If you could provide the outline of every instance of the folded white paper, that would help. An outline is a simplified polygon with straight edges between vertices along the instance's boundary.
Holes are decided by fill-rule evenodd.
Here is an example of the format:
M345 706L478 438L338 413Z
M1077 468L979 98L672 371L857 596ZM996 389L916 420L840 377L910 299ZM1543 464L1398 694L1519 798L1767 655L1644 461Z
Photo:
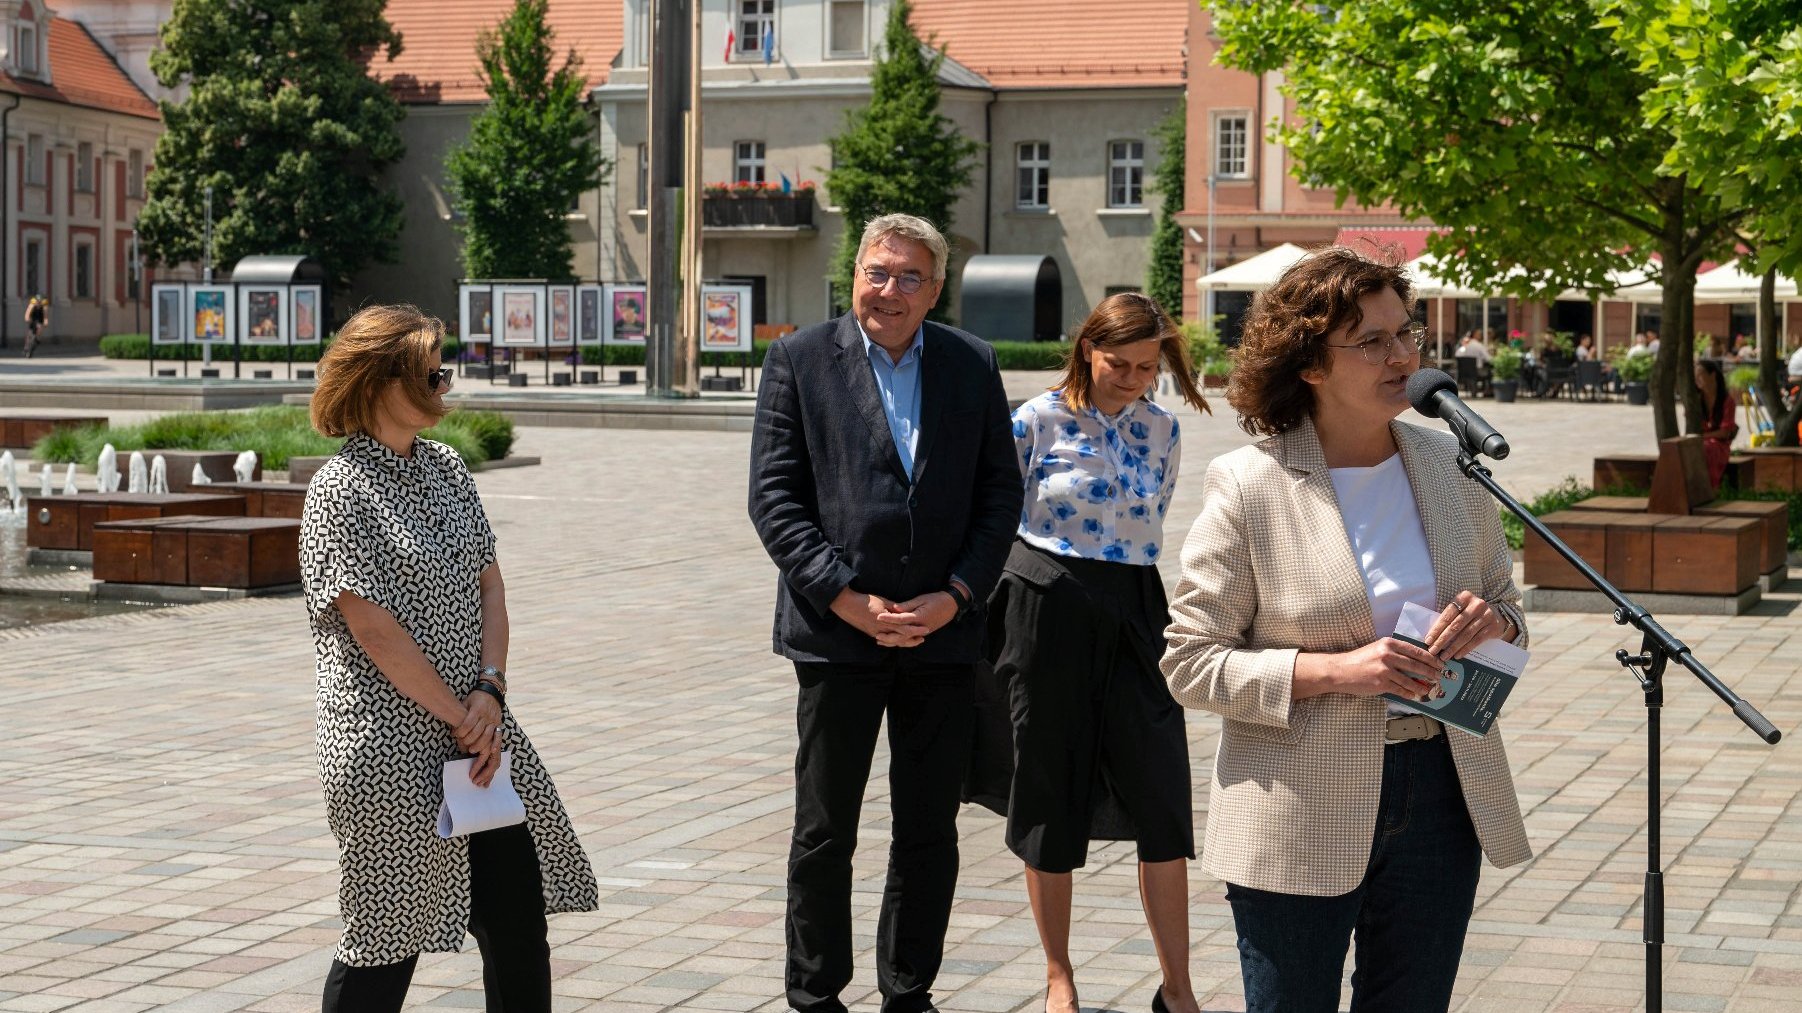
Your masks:
M443 768L444 795L437 821L437 834L444 839L522 823L526 820L525 808L511 781L510 771L511 751L503 751L498 771L487 788L478 787L469 777L476 758L446 761Z

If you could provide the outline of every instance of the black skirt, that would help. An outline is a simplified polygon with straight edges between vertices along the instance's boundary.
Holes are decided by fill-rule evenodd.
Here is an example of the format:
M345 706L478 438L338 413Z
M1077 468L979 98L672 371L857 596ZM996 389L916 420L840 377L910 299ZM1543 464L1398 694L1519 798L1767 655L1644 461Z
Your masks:
M1158 667L1168 621L1166 596L1156 568L1060 556L1017 541L988 607L990 658L977 683L978 734L965 797L1007 817L1007 845L1031 867L1048 872L1066 872L1085 864L1090 840L1136 840L1140 860L1152 862L1194 857L1193 811L1183 710L1170 695Z

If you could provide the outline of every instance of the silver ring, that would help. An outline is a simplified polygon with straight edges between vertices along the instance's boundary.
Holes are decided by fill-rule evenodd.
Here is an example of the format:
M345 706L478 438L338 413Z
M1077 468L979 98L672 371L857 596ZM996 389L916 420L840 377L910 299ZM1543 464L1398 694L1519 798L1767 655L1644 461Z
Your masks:
M1454 601L1452 604L1456 610L1460 613L1464 613L1464 606L1460 602Z

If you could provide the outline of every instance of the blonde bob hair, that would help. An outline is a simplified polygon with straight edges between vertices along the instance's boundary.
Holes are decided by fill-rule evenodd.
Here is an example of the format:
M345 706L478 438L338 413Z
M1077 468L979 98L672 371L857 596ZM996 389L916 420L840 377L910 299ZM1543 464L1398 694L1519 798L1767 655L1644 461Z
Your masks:
M450 412L424 383L432 358L443 350L444 323L410 305L376 305L359 310L338 332L320 361L318 382L312 398L310 416L313 429L331 438L372 430L378 405L389 384L398 380L405 399L415 410L436 421Z

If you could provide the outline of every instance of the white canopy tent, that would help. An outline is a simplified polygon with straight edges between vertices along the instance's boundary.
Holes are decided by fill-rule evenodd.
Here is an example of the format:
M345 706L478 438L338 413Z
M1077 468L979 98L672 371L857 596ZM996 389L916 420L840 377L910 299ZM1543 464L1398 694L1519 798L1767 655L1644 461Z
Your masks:
M1721 265L1698 276L1693 297L1697 303L1754 303L1759 299L1760 276L1750 274L1741 269L1738 259ZM1780 313L1780 334L1788 334L1789 303L1802 301L1802 296L1794 279L1780 277L1776 280L1775 293ZM1657 302L1662 300L1663 290L1660 281L1648 280L1618 290L1614 297L1635 302Z
M1307 255L1307 250L1293 244L1285 243L1277 247L1203 276L1197 280L1203 306L1203 319L1211 322L1216 318L1215 293L1222 291L1240 291L1261 292L1273 286L1290 267Z

